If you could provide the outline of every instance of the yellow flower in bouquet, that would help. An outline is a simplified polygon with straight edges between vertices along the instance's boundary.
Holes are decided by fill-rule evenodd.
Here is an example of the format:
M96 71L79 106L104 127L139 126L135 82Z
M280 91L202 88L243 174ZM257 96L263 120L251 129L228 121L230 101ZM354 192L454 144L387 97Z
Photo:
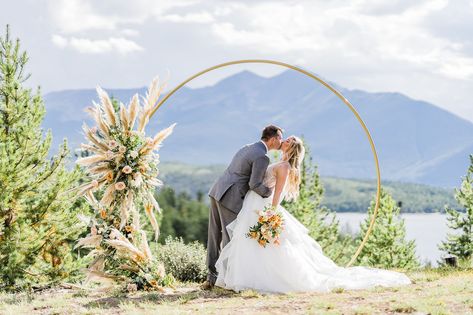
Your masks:
M261 247L266 247L267 244L272 243L278 245L280 244L280 235L284 228L284 221L281 212L274 210L272 206L268 206L263 210L258 212L258 222L254 225L249 228L249 232L245 235L248 237L256 240Z

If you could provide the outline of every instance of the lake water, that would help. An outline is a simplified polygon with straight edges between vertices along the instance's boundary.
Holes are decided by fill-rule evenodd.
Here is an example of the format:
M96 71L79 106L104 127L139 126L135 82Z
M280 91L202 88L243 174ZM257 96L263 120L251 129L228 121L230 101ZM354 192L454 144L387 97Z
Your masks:
M446 224L447 222L445 214L434 213L430 214L416 214L401 214L401 217L405 220L406 234L406 238L409 240L415 240L416 244L416 250L421 263L424 264L429 261L436 267L437 262L444 253L438 250L437 246L445 239L449 229ZM337 213L337 217L340 221L340 226L343 231L359 232L359 224L366 218L366 214L360 213Z

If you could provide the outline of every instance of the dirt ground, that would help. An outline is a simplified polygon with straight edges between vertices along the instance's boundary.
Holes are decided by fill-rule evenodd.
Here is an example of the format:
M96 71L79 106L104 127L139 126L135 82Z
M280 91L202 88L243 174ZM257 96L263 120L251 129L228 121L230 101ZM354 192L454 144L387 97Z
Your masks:
M0 314L167 314L339 314L397 314L401 313L424 314L473 314L473 270L438 270L434 269L407 273L413 282L411 285L392 288L384 288L378 287L367 290L359 290L345 291L339 288L330 293L321 293L273 294L263 295L253 291L246 291L239 293L216 288L211 291L202 291L196 283L178 285L175 290L166 288L166 292L143 292L128 294L118 292L57 288L31 294L0 294Z

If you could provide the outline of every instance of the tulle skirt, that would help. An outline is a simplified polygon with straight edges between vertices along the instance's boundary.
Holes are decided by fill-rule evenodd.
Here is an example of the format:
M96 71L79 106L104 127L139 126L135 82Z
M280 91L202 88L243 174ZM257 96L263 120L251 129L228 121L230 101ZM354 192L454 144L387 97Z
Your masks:
M263 210L265 206L271 203L271 198L263 198L254 192L250 190L246 196L241 210L235 220L226 227L232 239L223 249L216 263L218 275L215 285L236 291L251 289L261 292L270 292L281 293L306 291L327 292L335 288L354 289L364 289L379 286L390 287L411 284L410 280L405 274L393 271L361 266L349 267L339 267L331 259L324 255L320 245L308 235L308 230L282 206L277 207L284 217L284 229L281 234L280 245L268 244L264 249L254 240L246 236L250 226L256 224L258 217L257 210Z

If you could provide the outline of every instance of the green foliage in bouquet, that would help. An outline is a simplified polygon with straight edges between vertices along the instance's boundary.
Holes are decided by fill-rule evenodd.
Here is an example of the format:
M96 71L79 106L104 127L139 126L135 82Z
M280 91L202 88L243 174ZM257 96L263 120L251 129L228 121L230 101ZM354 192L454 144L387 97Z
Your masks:
M150 85L146 97L142 98L142 106L136 93L132 98L128 107L123 104L116 106L105 91L98 87L97 91L101 102L87 109L95 121L96 126L91 128L84 124L83 129L89 143L81 145L82 149L91 154L76 161L84 167L91 180L76 188L78 195L84 197L94 210L94 215L89 221L90 234L78 241L77 247L88 247L93 249L89 254L93 259L88 269L87 281L94 279L107 282L119 282L138 289L159 289L173 280L166 275L163 265L158 263L151 253L145 232L142 228L139 210L143 209L154 231L155 240L159 235L159 225L154 211L161 212L160 207L152 193L162 183L157 179L158 173L159 155L155 152L166 138L172 133L175 124L161 131L152 138L146 137L144 131L157 102L163 87L156 78ZM137 120L137 129L133 128Z
M457 256L461 260L467 261L469 266L472 266L473 256L473 155L470 155L470 165L465 176L462 181L460 188L455 190L455 198L459 204L466 210L462 213L453 208L447 207L445 209L447 213L448 227L456 231L456 233L448 234L447 236L447 240L440 244L439 249L449 254Z
M382 187L380 198L380 203L376 220L372 231L365 245L357 258L357 264L362 265L384 268L395 268L412 269L419 267L419 262L416 256L416 246L414 240L406 240L406 232L404 220L399 217L400 213L400 209L394 199ZM360 233L358 238L359 243L365 235L374 212L375 204L375 200L372 200L368 212L368 216L360 225Z
M165 240L165 244L157 244L157 255L158 261L163 262L166 271L172 274L177 279L184 282L201 282L205 280L207 276L206 255L206 250L202 244L196 241L186 244L182 238L173 238L172 236L168 236Z
M324 194L324 189L319 176L316 165L314 164L308 148L306 146L306 154L301 169L301 181L299 198L291 202L284 202L283 206L297 218L309 231L310 236L318 242L326 255L339 264L348 263L351 256L356 249L354 241L351 235L345 235L340 233L339 222L335 217L335 213L326 207L321 205Z
M24 73L28 58L26 52L21 52L19 41L11 41L8 26L6 36L0 39L0 289L15 290L31 286L49 285L62 279L77 277L83 261L73 256L71 245L85 229L77 217L77 213L87 213L86 205L74 202L73 194L66 191L77 183L84 176L78 168L69 172L64 166L68 153L66 141L60 148L58 155L48 158L52 137L51 132L44 134L40 126L46 112L39 90L33 94L30 89L24 88L21 84L30 77Z

